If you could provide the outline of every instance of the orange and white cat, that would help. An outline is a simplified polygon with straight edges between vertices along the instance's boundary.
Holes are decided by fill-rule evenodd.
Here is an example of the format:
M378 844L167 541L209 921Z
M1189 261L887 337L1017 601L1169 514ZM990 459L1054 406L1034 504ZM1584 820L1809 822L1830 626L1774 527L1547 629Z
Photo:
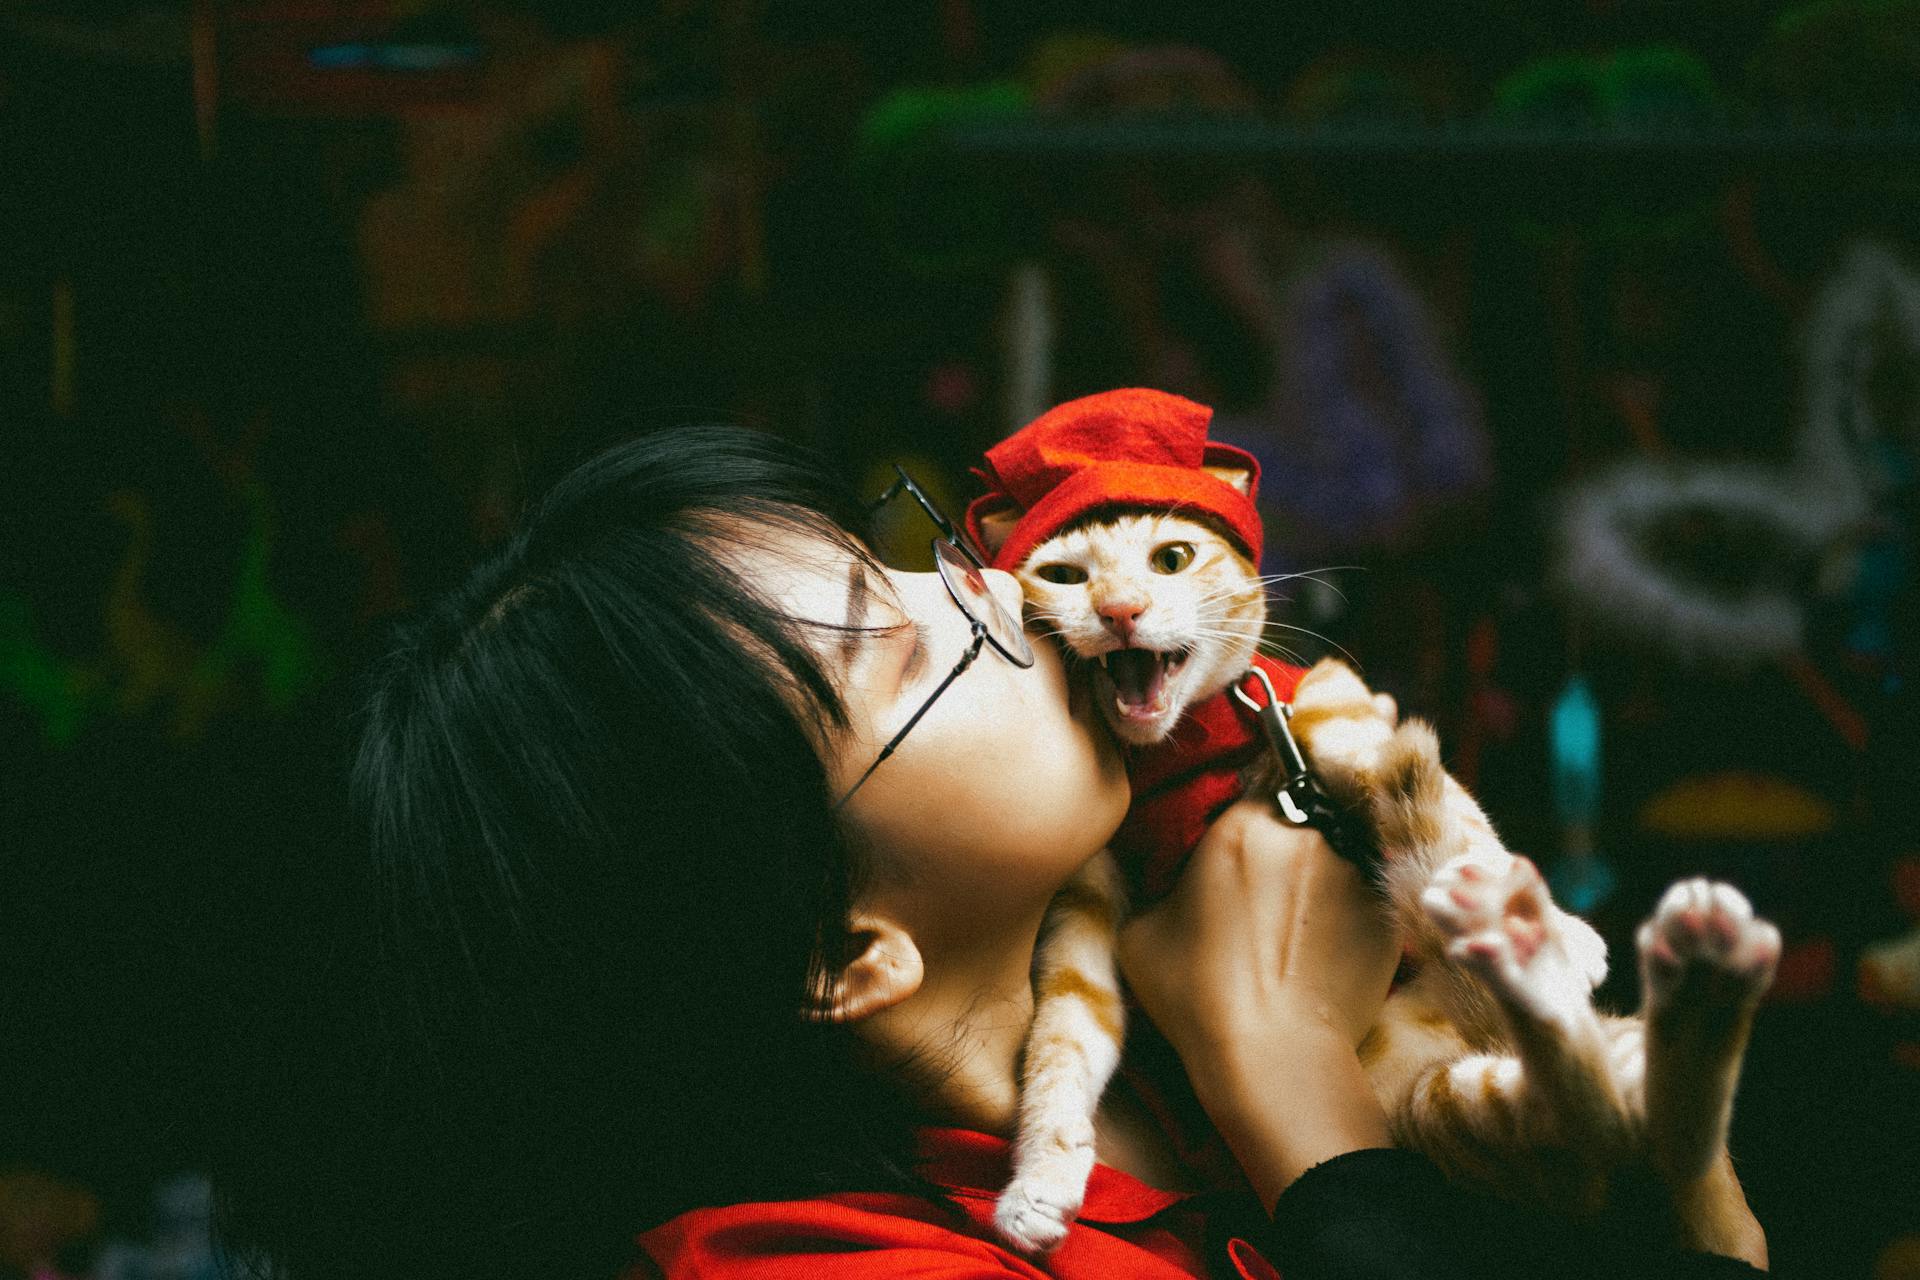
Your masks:
M1598 1013L1590 995L1606 974L1605 944L1589 925L1555 906L1534 863L1507 850L1475 800L1443 770L1433 730L1420 721L1397 722L1390 700L1372 694L1348 666L1327 660L1300 679L1291 724L1333 801L1362 815L1380 856L1386 901L1416 963L1415 977L1393 994L1359 1052L1399 1143L1421 1150L1450 1175L1513 1197L1577 1211L1599 1208L1615 1175L1638 1167L1660 1178L1672 1200L1682 1245L1730 1251L1742 1217L1725 1145L1733 1093L1755 1005L1771 980L1780 938L1733 887L1694 879L1673 885L1638 934L1643 1010L1634 1019ZM1082 662L1116 735L1136 746L1161 742L1193 704L1220 693L1246 671L1266 628L1265 584L1250 561L1204 519L1141 510L1084 521L1039 544L1018 569L1030 617ZM1038 1253L1057 1245L1079 1208L1094 1160L1094 1111L1119 1058L1125 1018L1113 956L1116 932L1128 909L1123 879L1110 854L1100 855L1056 897L1035 960L1036 1011L1025 1052L1013 1178L997 1203L996 1226L1011 1243Z

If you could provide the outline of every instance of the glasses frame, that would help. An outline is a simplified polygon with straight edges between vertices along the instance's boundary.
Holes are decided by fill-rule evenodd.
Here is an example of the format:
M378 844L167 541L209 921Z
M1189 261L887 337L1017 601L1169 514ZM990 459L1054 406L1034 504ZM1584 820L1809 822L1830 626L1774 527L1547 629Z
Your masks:
M903 491L909 494L942 533L931 541L935 568L950 598L970 624L973 639L954 667L889 741L853 785L833 805L835 812L842 808L890 755L953 682L974 662L988 645L1018 668L1030 668L1036 660L1018 619L1009 617L989 592L989 607L1011 626L1012 633L1022 639L1021 652L1016 654L994 637L992 630L967 603L951 576L956 571L941 553L943 545L966 559L976 571L988 568L983 557L966 536L919 487L901 466L894 464L897 479L869 506L869 512L876 512Z

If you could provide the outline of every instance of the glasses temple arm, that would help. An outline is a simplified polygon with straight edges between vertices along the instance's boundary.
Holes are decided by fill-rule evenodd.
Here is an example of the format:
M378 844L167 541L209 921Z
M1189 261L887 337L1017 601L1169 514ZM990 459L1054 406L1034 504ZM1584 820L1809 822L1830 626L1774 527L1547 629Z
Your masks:
M979 656L988 634L984 624L973 621L974 638L969 650L902 727L890 739L873 762L855 783L833 806L836 811L845 805L872 774L894 751L907 734L930 709L941 695Z
M876 512L892 499L907 486L904 477L894 481L882 494L871 502L868 506L869 513Z

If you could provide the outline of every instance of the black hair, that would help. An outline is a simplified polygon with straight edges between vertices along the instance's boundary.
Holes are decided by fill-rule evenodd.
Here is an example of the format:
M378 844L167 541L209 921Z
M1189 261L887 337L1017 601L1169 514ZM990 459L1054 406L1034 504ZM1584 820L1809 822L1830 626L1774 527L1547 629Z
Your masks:
M727 543L778 526L833 540L864 560L859 510L814 462L770 435L705 426L647 435L606 450L563 477L506 543L441 599L404 621L355 696L350 905L267 1060L279 1074L247 1135L216 1161L217 1229L231 1258L292 1280L609 1274L627 1259L634 1233L690 1206L861 1189L927 1191L911 1168L912 1107L889 1078L863 1066L847 1030L803 1017L804 1001L850 957L846 924L863 863L837 828L818 746L847 725L845 709L804 628L756 594L728 562Z

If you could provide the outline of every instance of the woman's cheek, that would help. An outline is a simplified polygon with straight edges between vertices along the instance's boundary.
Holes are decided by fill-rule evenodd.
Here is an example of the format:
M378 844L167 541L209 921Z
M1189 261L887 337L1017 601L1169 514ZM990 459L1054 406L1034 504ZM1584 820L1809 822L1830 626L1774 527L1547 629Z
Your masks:
M1062 694L1051 703L1056 717L1061 717L1062 755L1072 759L1082 776L1077 782L1077 793L1084 794L1091 820L1108 824L1107 836L1119 825L1131 800L1130 783L1126 773L1124 754L1092 700L1088 680L1071 681L1062 665L1056 667L1054 675Z
M1052 718L1032 721L1025 750L1006 752L1001 769L1005 795L1020 797L1010 809L1020 820L1020 830L1008 833L1045 860L1065 866L1068 873L1108 842L1123 819L1131 797L1121 753L1105 733L1056 714ZM1050 858L1042 850L1053 850Z

